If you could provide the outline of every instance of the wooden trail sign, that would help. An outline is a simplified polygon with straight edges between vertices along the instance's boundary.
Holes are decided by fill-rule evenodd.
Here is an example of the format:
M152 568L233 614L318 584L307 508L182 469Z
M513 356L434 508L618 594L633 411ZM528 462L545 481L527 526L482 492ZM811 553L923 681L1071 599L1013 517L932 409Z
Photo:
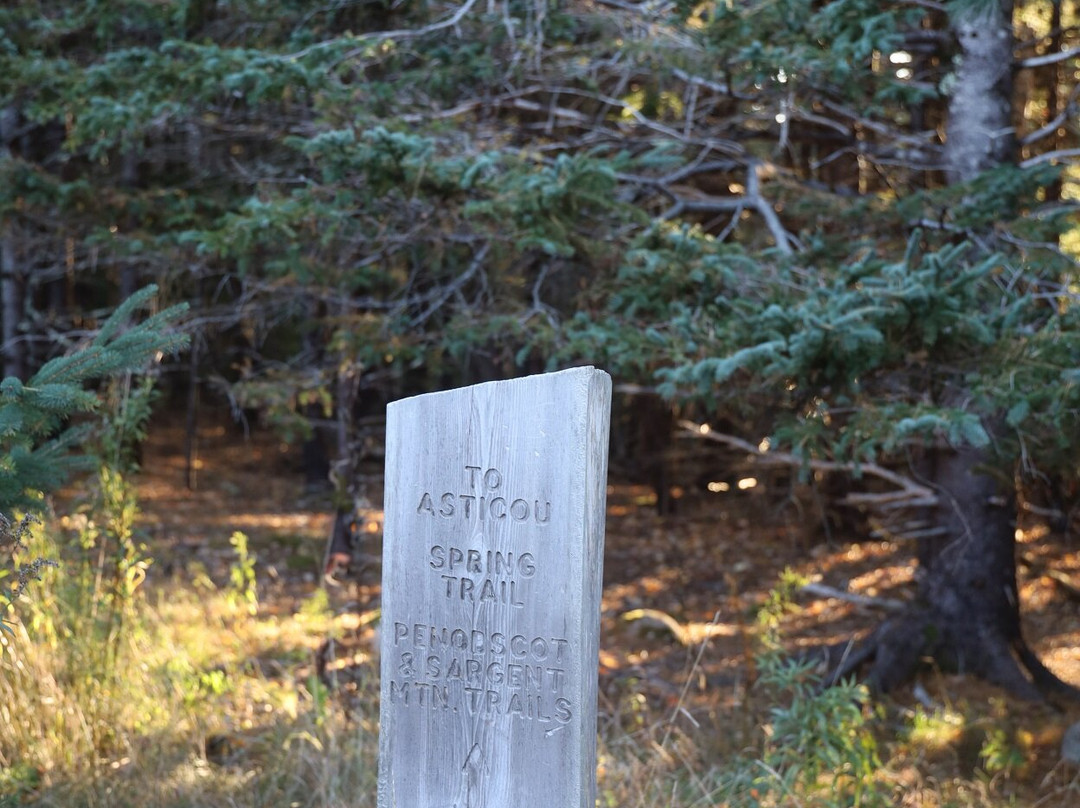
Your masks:
M381 705L378 808L593 808L595 800L597 666L611 384L607 374L593 368L575 369L424 395L393 403L388 408L381 646Z

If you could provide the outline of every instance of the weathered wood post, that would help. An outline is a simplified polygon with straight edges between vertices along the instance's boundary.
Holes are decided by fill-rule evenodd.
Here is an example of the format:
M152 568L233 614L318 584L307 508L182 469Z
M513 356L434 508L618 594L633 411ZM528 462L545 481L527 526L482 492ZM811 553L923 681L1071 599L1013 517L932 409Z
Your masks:
M598 646L611 384L607 374L593 368L575 369L424 395L393 403L388 407L382 618L379 808L594 808L595 792Z

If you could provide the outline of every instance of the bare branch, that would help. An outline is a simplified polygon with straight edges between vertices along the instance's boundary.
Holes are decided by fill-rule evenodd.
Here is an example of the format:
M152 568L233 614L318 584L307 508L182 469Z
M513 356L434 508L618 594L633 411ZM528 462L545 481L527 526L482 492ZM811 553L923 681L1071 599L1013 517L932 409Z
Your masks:
M1023 68L1033 68L1052 64L1067 60L1075 57L1080 56L1080 47L1065 51L1061 51L1028 58L1016 61L1017 66Z
M790 453L775 451L764 452L756 445L734 436L712 431L707 426L686 420L679 420L678 425L683 431L679 437L702 439L720 443L745 452L756 460L780 465L806 466L815 471L857 473L873 476L883 480L897 487L898 491L881 494L849 494L841 501L845 504L867 504L886 501L899 502L905 506L916 504L922 505L935 504L938 500L933 490L916 483L911 479L872 462L859 463L808 459Z
M1045 137L1052 135L1064 124L1076 114L1075 103L1077 96L1080 92L1080 85L1075 85L1072 89L1062 111L1052 120L1037 130L1025 136L1019 141L1021 145L1028 145Z
M889 139L894 142L924 147L935 145L938 141L938 134L932 130L927 130L920 133L906 133L888 126L881 122L871 119L844 105L830 100L826 100L822 102L825 107L840 115L847 117L867 130L872 131Z
M1019 163L1020 168L1029 168L1043 163L1057 161L1069 158L1080 157L1080 148L1071 148L1052 151L1032 157Z
M402 29L374 32L363 35L365 40L401 40L421 37L442 30L456 26L476 4L477 0L466 0L452 15L439 22L413 29ZM366 52L370 45L366 44L361 47L353 49L344 54L341 61L346 61Z
M711 90L721 95L727 96L741 100L750 100L755 97L744 93L734 92L729 85L710 80L690 73L684 69L676 68L671 71L674 76L694 86L700 87Z
M786 255L791 255L793 251L788 235L771 203L760 194L760 181L758 171L758 165L755 163L748 166L747 176L746 197L753 203L755 208L765 221L776 243L778 249Z
M661 219L671 219L685 212L720 212L733 211L737 213L749 208L755 210L764 220L779 250L788 256L794 253L793 243L797 245L797 240L787 232L771 204L761 193L758 162L754 161L747 166L746 191L738 196L724 197L704 193L693 187L677 186L669 178L684 178L684 174L676 172L661 179L656 179L622 174L619 178L653 187L672 199L673 205L661 215ZM717 167L730 168L728 164L718 162Z
M442 289L436 299L431 302L427 308L413 319L411 325L415 328L422 324L429 318L478 271L489 250L490 245L486 243L476 252L473 260L465 271Z

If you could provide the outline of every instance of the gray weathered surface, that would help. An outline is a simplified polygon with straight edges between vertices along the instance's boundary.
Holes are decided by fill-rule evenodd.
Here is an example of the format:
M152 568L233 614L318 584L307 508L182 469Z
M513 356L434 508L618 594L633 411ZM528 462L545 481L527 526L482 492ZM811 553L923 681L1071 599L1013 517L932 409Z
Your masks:
M388 407L383 586L379 808L593 808L595 798L597 665L610 397L610 377L594 368L577 369L414 397Z

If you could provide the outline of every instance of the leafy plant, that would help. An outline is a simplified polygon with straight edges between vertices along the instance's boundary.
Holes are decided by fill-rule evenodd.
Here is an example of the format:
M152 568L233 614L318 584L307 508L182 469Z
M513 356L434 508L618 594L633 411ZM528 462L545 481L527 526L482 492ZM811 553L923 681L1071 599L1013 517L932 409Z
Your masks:
M234 610L246 612L249 616L255 616L258 612L258 599L255 569L255 556L249 552L247 535L240 531L235 531L228 541L234 547L234 560L230 563L229 576L229 586L226 591L226 599Z
M870 699L867 689L853 681L844 681L826 688L812 662L791 658L781 647L779 629L781 618L797 608L791 598L804 581L790 569L784 571L759 611L758 622L763 629L761 650L757 656L758 686L773 703L756 755L741 757L719 775L718 793L733 804L755 806L795 804L825 808L886 806L891 804L889 788L877 778L882 765L871 720L873 714L865 706Z
M7 612L24 593L32 580L40 580L44 569L57 566L57 562L42 556L35 557L29 564L23 565L18 564L19 551L26 549L25 538L30 530L30 524L41 523L33 514L25 513L15 525L4 515L0 512L0 557L4 557L0 568L0 582L9 577L15 577L14 586L5 593L0 593L4 601L0 608L0 629L13 637L15 633L7 618Z

